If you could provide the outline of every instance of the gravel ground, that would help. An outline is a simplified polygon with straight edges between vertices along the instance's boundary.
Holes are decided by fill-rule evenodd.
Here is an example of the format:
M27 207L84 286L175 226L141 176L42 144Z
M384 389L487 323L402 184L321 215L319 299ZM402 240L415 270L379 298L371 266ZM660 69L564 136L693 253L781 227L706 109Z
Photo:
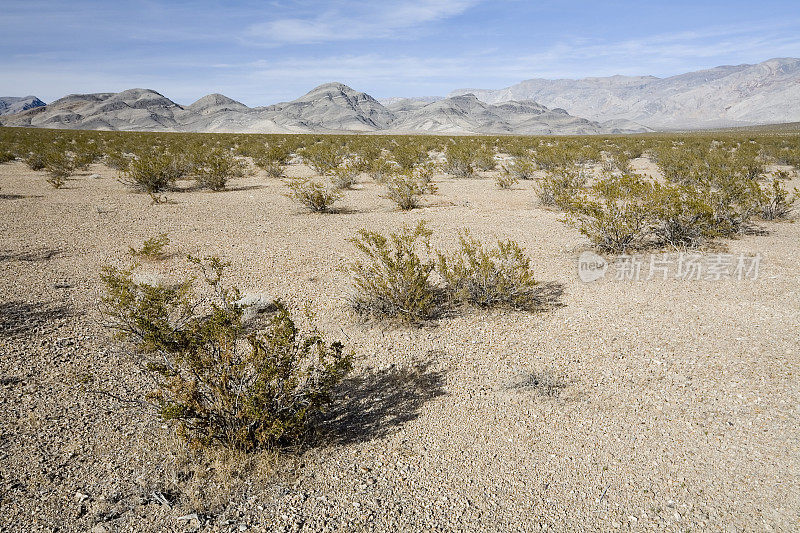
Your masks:
M97 166L55 191L37 174L18 162L0 165L0 422L0 530L49 531L410 531L661 530L800 531L800 224L764 223L767 233L725 242L729 254L762 255L758 279L614 281L580 282L576 259L589 243L555 212L538 208L529 181L502 192L488 179L438 179L439 193L411 212L397 212L375 184L365 179L343 199L344 214L309 214L284 196L285 185L260 175L234 182L232 190L220 193L189 191L169 193L176 203L152 206L149 196L127 192L111 170ZM285 457L262 456L248 461L201 457L184 449L153 413L91 390L115 391L123 399L144 393L147 383L131 359L100 325L97 304L100 266L128 264L127 249L161 232L169 233L176 256L151 268L178 274L185 268L177 253L219 254L232 262L232 279L243 291L281 296L295 307L309 301L325 334L344 340L358 353L356 368L309 446ZM480 239L513 238L529 250L538 279L562 285L563 293L552 310L540 313L468 312L420 329L396 329L361 324L347 312L348 276L343 268L355 255L349 240L359 228L386 231L428 220L437 248L452 249L462 227ZM298 165L288 171L301 176L309 170Z

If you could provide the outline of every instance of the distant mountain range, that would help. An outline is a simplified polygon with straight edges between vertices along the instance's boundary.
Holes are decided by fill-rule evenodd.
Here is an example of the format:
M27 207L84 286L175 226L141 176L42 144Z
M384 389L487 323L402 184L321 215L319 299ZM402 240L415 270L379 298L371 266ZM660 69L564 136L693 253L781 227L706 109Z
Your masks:
M219 94L208 95L188 106L182 106L154 91L145 89L133 89L117 93L105 93L70 95L44 106L0 117L0 125L13 126L105 130L273 133L326 133L349 132L479 134L582 134L645 131L640 126L619 124L611 128L598 123L571 116L562 109L549 109L532 101L506 102L499 105L485 104L470 94L427 101L401 98L386 107L370 96L340 83L329 83L320 86L298 99L265 107L252 108Z
M29 109L46 105L45 103L34 96L27 96L23 97L0 97L0 115L16 114Z
M772 59L756 65L725 66L664 78L641 76L549 80L531 79L503 89L462 89L451 92L448 97L388 98L380 101L340 83L323 84L294 101L252 108L220 94L210 94L185 107L150 89L131 89L120 93L72 94L46 105L36 97L0 97L0 125L13 126L112 130L268 133L331 133L348 132L472 134L577 134L632 133L657 130L733 127L800 121L800 58Z
M632 121L654 129L688 129L742 126L800 121L800 58L779 58L752 65L724 66L663 78L648 76L616 76L601 78L567 79L551 80L534 78L500 90L462 89L451 92L450 96L470 93L487 103L497 104L508 101L532 99L546 106L563 108L575 115L602 122L619 120Z

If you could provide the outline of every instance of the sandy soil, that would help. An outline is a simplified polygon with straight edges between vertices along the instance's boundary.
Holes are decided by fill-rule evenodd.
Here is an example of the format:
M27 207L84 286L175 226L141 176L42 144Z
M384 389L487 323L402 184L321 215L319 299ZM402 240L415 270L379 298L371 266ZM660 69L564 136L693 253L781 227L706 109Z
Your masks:
M539 530L799 530L800 519L800 223L763 224L769 233L726 242L729 253L762 254L761 271L757 280L687 281L673 280L580 282L575 260L589 243L554 212L538 208L529 181L503 192L491 180L438 178L439 194L411 213L397 212L375 184L366 179L344 198L345 214L311 215L284 196L285 185L260 175L235 182L231 191L170 193L176 204L152 206L148 196L126 192L111 170L96 166L100 179L77 175L64 190L53 190L39 174L16 162L0 166L0 529L33 531L306 530L473 530L524 531ZM357 367L320 432L322 442L272 465L268 474L240 483L231 494L205 494L205 500L222 499L203 513L188 495L187 467L180 467L174 438L154 414L87 391L85 381L132 397L146 390L145 378L100 323L96 308L100 265L127 265L127 249L160 232L168 232L176 251L220 255L233 262L232 279L242 290L279 296L298 306L309 300L325 333L346 341L358 353ZM562 306L544 313L470 312L422 329L390 329L360 324L346 309L350 278L343 269L355 252L347 240L361 227L386 232L423 219L429 222L437 247L452 248L462 227L481 239L512 238L527 247L540 280L563 284ZM180 273L183 264L177 256L158 267Z

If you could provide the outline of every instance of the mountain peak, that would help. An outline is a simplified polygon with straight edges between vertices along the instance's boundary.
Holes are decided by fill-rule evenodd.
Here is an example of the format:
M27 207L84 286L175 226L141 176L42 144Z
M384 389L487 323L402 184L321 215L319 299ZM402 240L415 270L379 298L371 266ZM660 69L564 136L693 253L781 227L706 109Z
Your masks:
M217 93L213 93L202 97L188 106L187 109L195 111L199 111L211 109L219 110L224 109L240 109L238 110L247 109L245 105L224 95Z
M32 95L21 97L0 97L0 115L13 114L28 110L33 108L46 106L46 104L38 98Z

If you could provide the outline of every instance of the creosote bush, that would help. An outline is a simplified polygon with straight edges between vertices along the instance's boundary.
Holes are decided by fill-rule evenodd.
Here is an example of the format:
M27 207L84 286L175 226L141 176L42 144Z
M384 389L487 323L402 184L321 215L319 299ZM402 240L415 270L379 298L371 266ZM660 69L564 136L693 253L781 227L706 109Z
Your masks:
M572 223L599 248L604 251L614 253L624 253L642 241L648 232L649 209L648 200L652 194L653 188L652 184L640 176L632 174L624 174L620 176L610 175L592 185L589 191L583 191L571 197L563 203L567 216L567 220Z
M101 273L105 291L103 302L105 319L120 335L133 341L144 360L144 368L156 383L148 397L163 418L177 424L181 435L190 443L201 446L216 445L247 451L298 444L308 427L310 419L330 403L332 390L351 369L353 356L340 342L327 343L316 329L301 331L284 305L278 302L276 312L265 330L249 333L242 319L243 307L238 304L239 292L222 284L226 263L212 256L205 260L189 258L200 270L209 294L202 294L189 279L172 285L137 282L131 271L108 267Z
M362 229L352 241L364 257L350 266L355 286L351 302L354 310L362 316L394 320L413 325L434 319L453 306L464 305L485 308L501 307L531 311L540 309L542 303L538 283L534 278L529 259L520 245L513 241L499 241L496 248L488 249L465 230L460 234L460 247L453 255L432 250L430 242L431 232L422 221L414 229L404 226L400 232L384 235Z
M60 188L64 186L67 178L75 172L76 168L75 159L68 153L63 151L55 150L45 154L44 161L45 165L44 168L48 175L46 179L54 188Z
M535 189L539 198L539 202L544 206L557 206L562 207L567 200L585 185L586 181L586 177L582 171L574 167L563 167L559 168L552 168L546 171L544 175L536 180L535 185Z
M788 172L782 171L776 176L762 190L760 201L761 217L765 220L776 220L789 218L793 210L798 197L799 192L795 188L794 195L790 194L783 185L781 181L789 178Z
M209 189L213 191L221 191L225 189L228 181L232 178L243 177L246 172L246 167L241 161L237 159L228 151L216 149L196 157L193 165L193 171L197 183L199 187Z
M392 233L387 237L379 233L362 230L351 241L364 257L350 266L355 288L351 303L354 310L362 316L393 319L410 324L417 324L436 317L441 313L442 291L432 278L435 266L430 244L431 232L422 221L414 229L404 226L400 232Z
M44 153L38 152L30 152L24 159L25 162L31 170L36 171L44 169L46 165L46 161Z
M499 174L495 178L495 182L499 188L507 190L512 188L519 180L516 174L512 172L506 167L502 167L502 169Z
M447 145L445 154L446 158L446 162L445 171L455 177L468 178L473 176L475 172L474 159L471 146L467 143L463 141L458 142L453 141Z
M437 270L445 283L447 292L451 299L456 302L484 308L503 307L524 310L535 310L538 306L538 283L534 278L530 263L530 259L519 244L510 240L498 241L496 248L488 250L478 241L471 237L468 231L464 230L460 236L460 248L456 253L448 255L438 252Z
M183 178L187 172L186 165L175 156L165 152L152 151L140 154L135 160L131 161L123 172L121 181L125 184L134 189L150 193L156 193L173 188L177 180Z
M695 187L691 185L663 185L656 182L653 186L653 193L647 205L643 205L643 209L650 210L647 214L651 225L651 230L658 246L685 247L696 247L712 234L713 222L713 210L707 198Z
M289 196L310 209L315 212L329 212L332 208L334 203L342 198L342 192L336 188L312 179L307 179L298 178L286 180L286 184L290 191Z
M509 173L518 180L524 180L531 179L537 169L535 161L528 157L516 157L510 164L503 166L504 171Z
M347 163L330 169L327 173L334 188L342 190L352 188L352 186L356 184L358 172L355 166Z
M142 247L138 249L131 247L129 249L129 253L135 257L142 257L147 259L156 260L165 259L168 255L164 249L170 244L170 239L166 233L162 233L154 237L147 239L143 242Z
M305 162L315 170L319 175L324 175L342 164L344 156L342 148L332 140L327 140L310 145L301 150L300 153Z
M427 167L419 167L412 170L400 170L391 174L386 180L387 193L385 197L393 201L402 210L408 210L418 207L420 198L427 193L434 194L438 191L436 187L430 180L432 174Z

